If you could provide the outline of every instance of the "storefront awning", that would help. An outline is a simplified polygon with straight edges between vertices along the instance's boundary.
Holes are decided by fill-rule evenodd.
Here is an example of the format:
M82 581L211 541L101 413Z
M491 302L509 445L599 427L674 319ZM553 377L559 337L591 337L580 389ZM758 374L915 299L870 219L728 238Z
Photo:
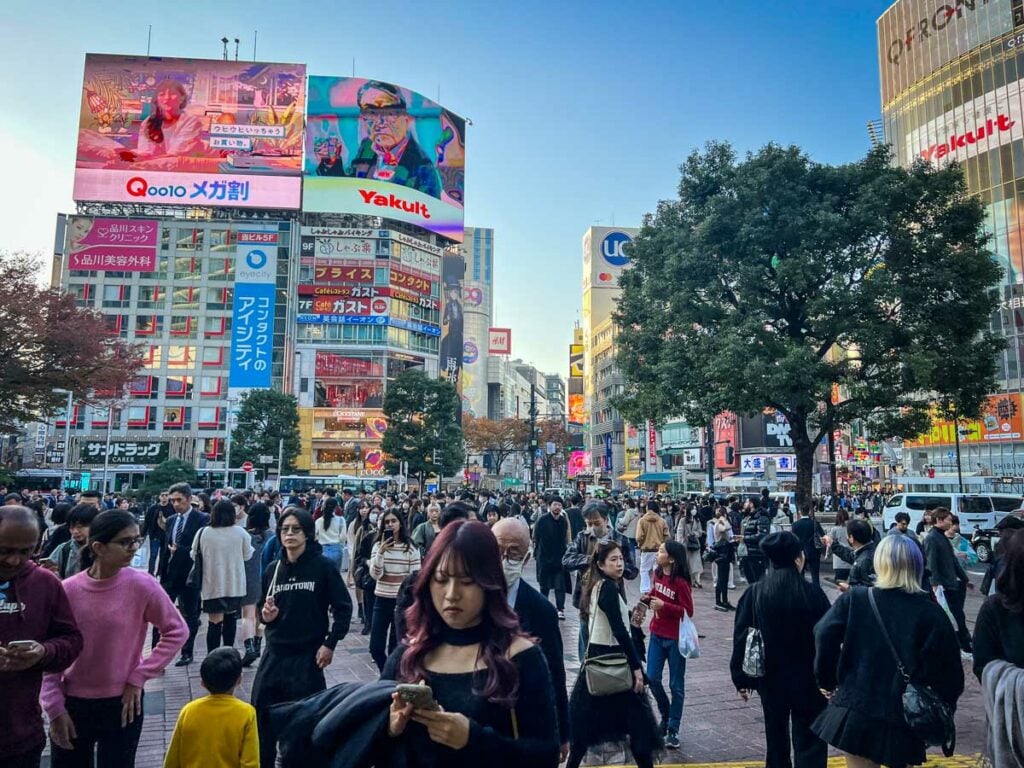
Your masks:
M636 479L640 482L649 483L670 483L674 477L682 477L681 473L664 472L643 473Z
M639 475L639 471L634 471L630 472L627 472L619 476L617 480L629 482L636 481Z

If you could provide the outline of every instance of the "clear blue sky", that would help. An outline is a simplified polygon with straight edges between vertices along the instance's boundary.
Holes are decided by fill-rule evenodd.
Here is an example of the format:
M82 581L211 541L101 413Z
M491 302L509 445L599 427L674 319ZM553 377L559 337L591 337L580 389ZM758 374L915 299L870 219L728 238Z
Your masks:
M520 0L510 3L470 0L394 1L380 17L370 11L374 4L333 0L177 2L119 5L91 0L0 3L0 71L5 72L5 117L0 122L0 149L6 165L0 197L4 218L0 248L50 252L55 213L70 210L75 137L85 52L145 54L147 27L153 23L153 55L218 58L222 36L242 38L241 57L252 57L253 29L259 29L258 59L308 63L310 74L349 75L354 57L356 75L400 83L435 98L474 122L467 135L466 224L496 229L496 324L513 327L513 354L566 376L567 348L580 307L581 235L593 223L635 226L660 200L674 196L680 161L709 139L725 139L744 151L771 141L799 144L820 162L840 163L861 157L869 146L865 123L880 116L875 23L889 0L630 0Z

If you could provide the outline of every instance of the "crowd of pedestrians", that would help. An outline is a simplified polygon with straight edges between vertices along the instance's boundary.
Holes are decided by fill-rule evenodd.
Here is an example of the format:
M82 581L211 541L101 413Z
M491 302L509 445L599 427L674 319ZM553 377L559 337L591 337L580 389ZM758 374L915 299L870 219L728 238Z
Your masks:
M580 765L589 750L602 745L628 746L637 766L649 766L685 741L686 664L699 656L694 597L709 569L717 611L735 613L729 672L740 698L759 697L764 716L767 767L824 768L829 745L841 750L850 766L921 764L928 746L951 746L907 724L902 693L910 686L946 716L954 712L964 684L962 659L971 659L995 724L1015 715L1013 690L1024 661L1024 539L1010 522L1004 526L973 638L964 619L967 549L948 510L933 509L919 532L902 516L883 537L870 517L883 501L872 496L831 499L797 510L765 493L746 498L630 498L619 501L520 494L405 495L328 490L289 496L213 490L209 496L179 482L143 510L93 492L42 501L11 495L0 509L0 682L14 707L0 708L0 765L39 766L48 725L52 766L133 766L145 712L144 685L170 665L194 664L196 636L205 623L206 653L199 674L210 695L182 709L166 765L197 765L197 743L226 758L215 765L305 765L342 745L377 765L425 764ZM324 672L354 619L360 623L382 682L327 687ZM579 613L577 682L567 691L561 632L568 596ZM821 562L832 556L839 596L833 604L822 589ZM249 705L234 697L244 667L258 663ZM524 579L527 563L535 566L538 591ZM836 519L827 532L817 519L823 510ZM994 748L1010 754L1020 745L996 741ZM243 656L235 648L240 620Z

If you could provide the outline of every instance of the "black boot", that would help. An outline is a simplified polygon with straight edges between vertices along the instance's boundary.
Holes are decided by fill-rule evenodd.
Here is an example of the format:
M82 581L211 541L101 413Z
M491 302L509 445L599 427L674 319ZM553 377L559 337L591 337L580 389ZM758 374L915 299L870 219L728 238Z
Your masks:
M226 647L234 647L236 637L238 614L232 613L225 615L223 622L223 631L222 629L223 645Z
M245 652L242 658L242 667L249 667L258 658L258 654L256 650L256 643L255 639L248 639L244 641Z
M364 612L362 604L361 603L358 607L358 619L360 622L364 622Z
M222 623L217 623L209 622L206 639L207 651L208 654L220 647L222 638Z
M254 638L255 646L255 652L258 659L261 655L263 639L263 636L258 636Z

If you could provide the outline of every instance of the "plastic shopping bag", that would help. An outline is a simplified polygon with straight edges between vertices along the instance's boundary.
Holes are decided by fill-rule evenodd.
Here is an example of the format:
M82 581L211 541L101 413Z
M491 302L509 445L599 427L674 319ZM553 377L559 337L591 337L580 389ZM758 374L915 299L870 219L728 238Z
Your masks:
M699 658L700 654L698 632L696 627L690 616L684 613L683 617L680 622L679 632L678 647L679 651L683 658L691 659Z
M951 622L954 629L958 628L957 622L948 604L943 587L940 585L935 588L935 595L937 603L944 611Z

